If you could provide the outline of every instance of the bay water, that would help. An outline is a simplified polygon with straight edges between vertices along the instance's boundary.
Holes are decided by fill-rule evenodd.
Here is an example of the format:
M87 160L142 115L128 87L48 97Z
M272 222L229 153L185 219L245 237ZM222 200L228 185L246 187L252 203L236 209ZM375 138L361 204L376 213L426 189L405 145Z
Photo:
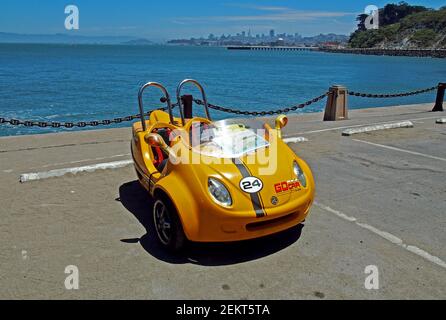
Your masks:
M390 93L410 91L429 87L446 80L446 60L429 58L374 56L369 56L302 51L236 51L211 47L93 45L0 44L0 117L42 121L85 121L109 119L138 113L137 95L139 87L149 81L159 82L167 87L174 101L177 84L183 79L192 78L198 80L205 88L210 103L250 111L272 110L295 105L318 96L335 84L345 85L349 90L370 93ZM435 91L421 95L391 99L349 98L350 109L430 102L435 100ZM42 133L80 129L27 128L20 126L0 125L0 136ZM144 104L146 111L164 106L159 100L163 94L153 87L145 92ZM298 111L299 113L323 111L325 104L324 100ZM211 110L214 119L221 119L237 116ZM200 99L200 93L193 87L188 85L182 93L191 93ZM194 114L203 115L202 107L196 106ZM111 127L130 126L128 122Z

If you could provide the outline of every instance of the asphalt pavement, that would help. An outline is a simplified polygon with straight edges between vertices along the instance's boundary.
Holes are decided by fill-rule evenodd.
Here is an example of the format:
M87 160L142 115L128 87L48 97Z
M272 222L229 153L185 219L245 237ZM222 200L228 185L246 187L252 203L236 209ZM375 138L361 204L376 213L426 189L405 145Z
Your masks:
M322 122L322 114L293 115L284 133L285 138L304 137L309 141L289 144L295 152L310 164L316 180L317 196L309 217L302 225L273 236L244 242L220 244L193 244L181 255L166 253L157 243L150 217L152 200L139 185L132 167L81 173L25 183L19 183L20 174L130 160L130 132L128 128L0 138L0 299L373 299L446 299L446 148L446 124L435 123L443 114L429 112L432 104L356 110L350 112L350 120L335 122ZM347 128L392 122L410 120L415 127L377 131L345 137L340 133ZM79 269L79 290L67 290L65 268L72 265ZM364 273L369 265L378 272L379 289L367 289L365 283L369 273Z

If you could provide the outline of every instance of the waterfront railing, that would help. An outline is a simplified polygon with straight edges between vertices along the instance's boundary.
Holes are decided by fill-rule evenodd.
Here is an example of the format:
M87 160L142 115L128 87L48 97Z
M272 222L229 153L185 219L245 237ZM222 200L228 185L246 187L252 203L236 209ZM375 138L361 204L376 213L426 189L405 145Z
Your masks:
M290 106L278 109L259 111L249 111L208 103L209 108L222 112L245 116L269 116L281 114L285 114L302 109L327 98L324 117L324 121L335 121L348 119L348 96L367 98L382 99L404 97L428 93L437 90L435 105L432 110L433 112L444 111L443 104L446 87L446 83L440 82L438 85L427 88L411 91L399 93L364 93L353 91L349 91L345 86L335 85L330 87L328 91L314 98L304 102ZM0 116L0 124L18 126L48 128L81 128L88 127L107 126L140 119L140 114L136 114L112 119L72 122L54 122L14 119ZM183 96L183 106L186 107L193 102L199 105L204 105L203 100L187 98ZM167 100L163 96L160 100L164 104ZM159 108L158 110L167 110L167 108ZM146 115L150 115L153 110L146 113ZM172 107L178 107L178 104L173 104Z

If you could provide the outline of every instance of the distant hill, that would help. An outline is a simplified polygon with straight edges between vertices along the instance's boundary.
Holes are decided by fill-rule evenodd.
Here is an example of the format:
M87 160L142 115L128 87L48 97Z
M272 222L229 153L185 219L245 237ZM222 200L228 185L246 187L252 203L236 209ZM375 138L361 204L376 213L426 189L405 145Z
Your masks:
M346 43L349 39L350 38L346 35L342 35L330 33L331 34L321 34L316 36L308 37L303 37L302 40L303 43L316 45L328 42L333 42Z
M153 44L149 40L126 36L86 36L67 34L54 34L50 35L40 34L21 34L0 32L0 43L36 43L59 44L138 44Z
M420 6L412 6L404 2L398 4L389 4L379 10L380 20L380 27L376 30L366 30L365 25L365 21L366 15L361 15L357 17L358 25L358 29L351 36L349 42L349 46L353 48L375 48L408 49L446 49L446 7L436 10Z
M152 45L155 43L151 41L146 39L140 38L141 39L136 39L123 42L122 44L125 45Z

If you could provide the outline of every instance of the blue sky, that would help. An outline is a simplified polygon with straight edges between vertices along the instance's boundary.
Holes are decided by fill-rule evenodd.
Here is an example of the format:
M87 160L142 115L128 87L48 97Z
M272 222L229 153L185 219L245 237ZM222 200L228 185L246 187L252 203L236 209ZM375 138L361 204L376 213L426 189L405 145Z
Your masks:
M202 0L194 1L176 0L162 1L140 0L115 1L111 0L1 0L0 5L0 32L33 33L43 33L47 34L68 32L64 29L65 6L71 4L78 5L80 12L80 30L71 32L84 35L126 35L143 37L156 40L163 40L182 37L192 37L207 36L210 32L218 35L238 32L251 29L252 33L267 33L269 29L274 29L278 32L297 33L311 35L330 32L348 34L355 28L355 18L369 4L380 6L393 1L361 0L348 1L344 0L331 1L325 0L304 1L300 0L289 1L251 0ZM435 8L446 5L446 1L433 0L429 1L409 1L407 2Z

